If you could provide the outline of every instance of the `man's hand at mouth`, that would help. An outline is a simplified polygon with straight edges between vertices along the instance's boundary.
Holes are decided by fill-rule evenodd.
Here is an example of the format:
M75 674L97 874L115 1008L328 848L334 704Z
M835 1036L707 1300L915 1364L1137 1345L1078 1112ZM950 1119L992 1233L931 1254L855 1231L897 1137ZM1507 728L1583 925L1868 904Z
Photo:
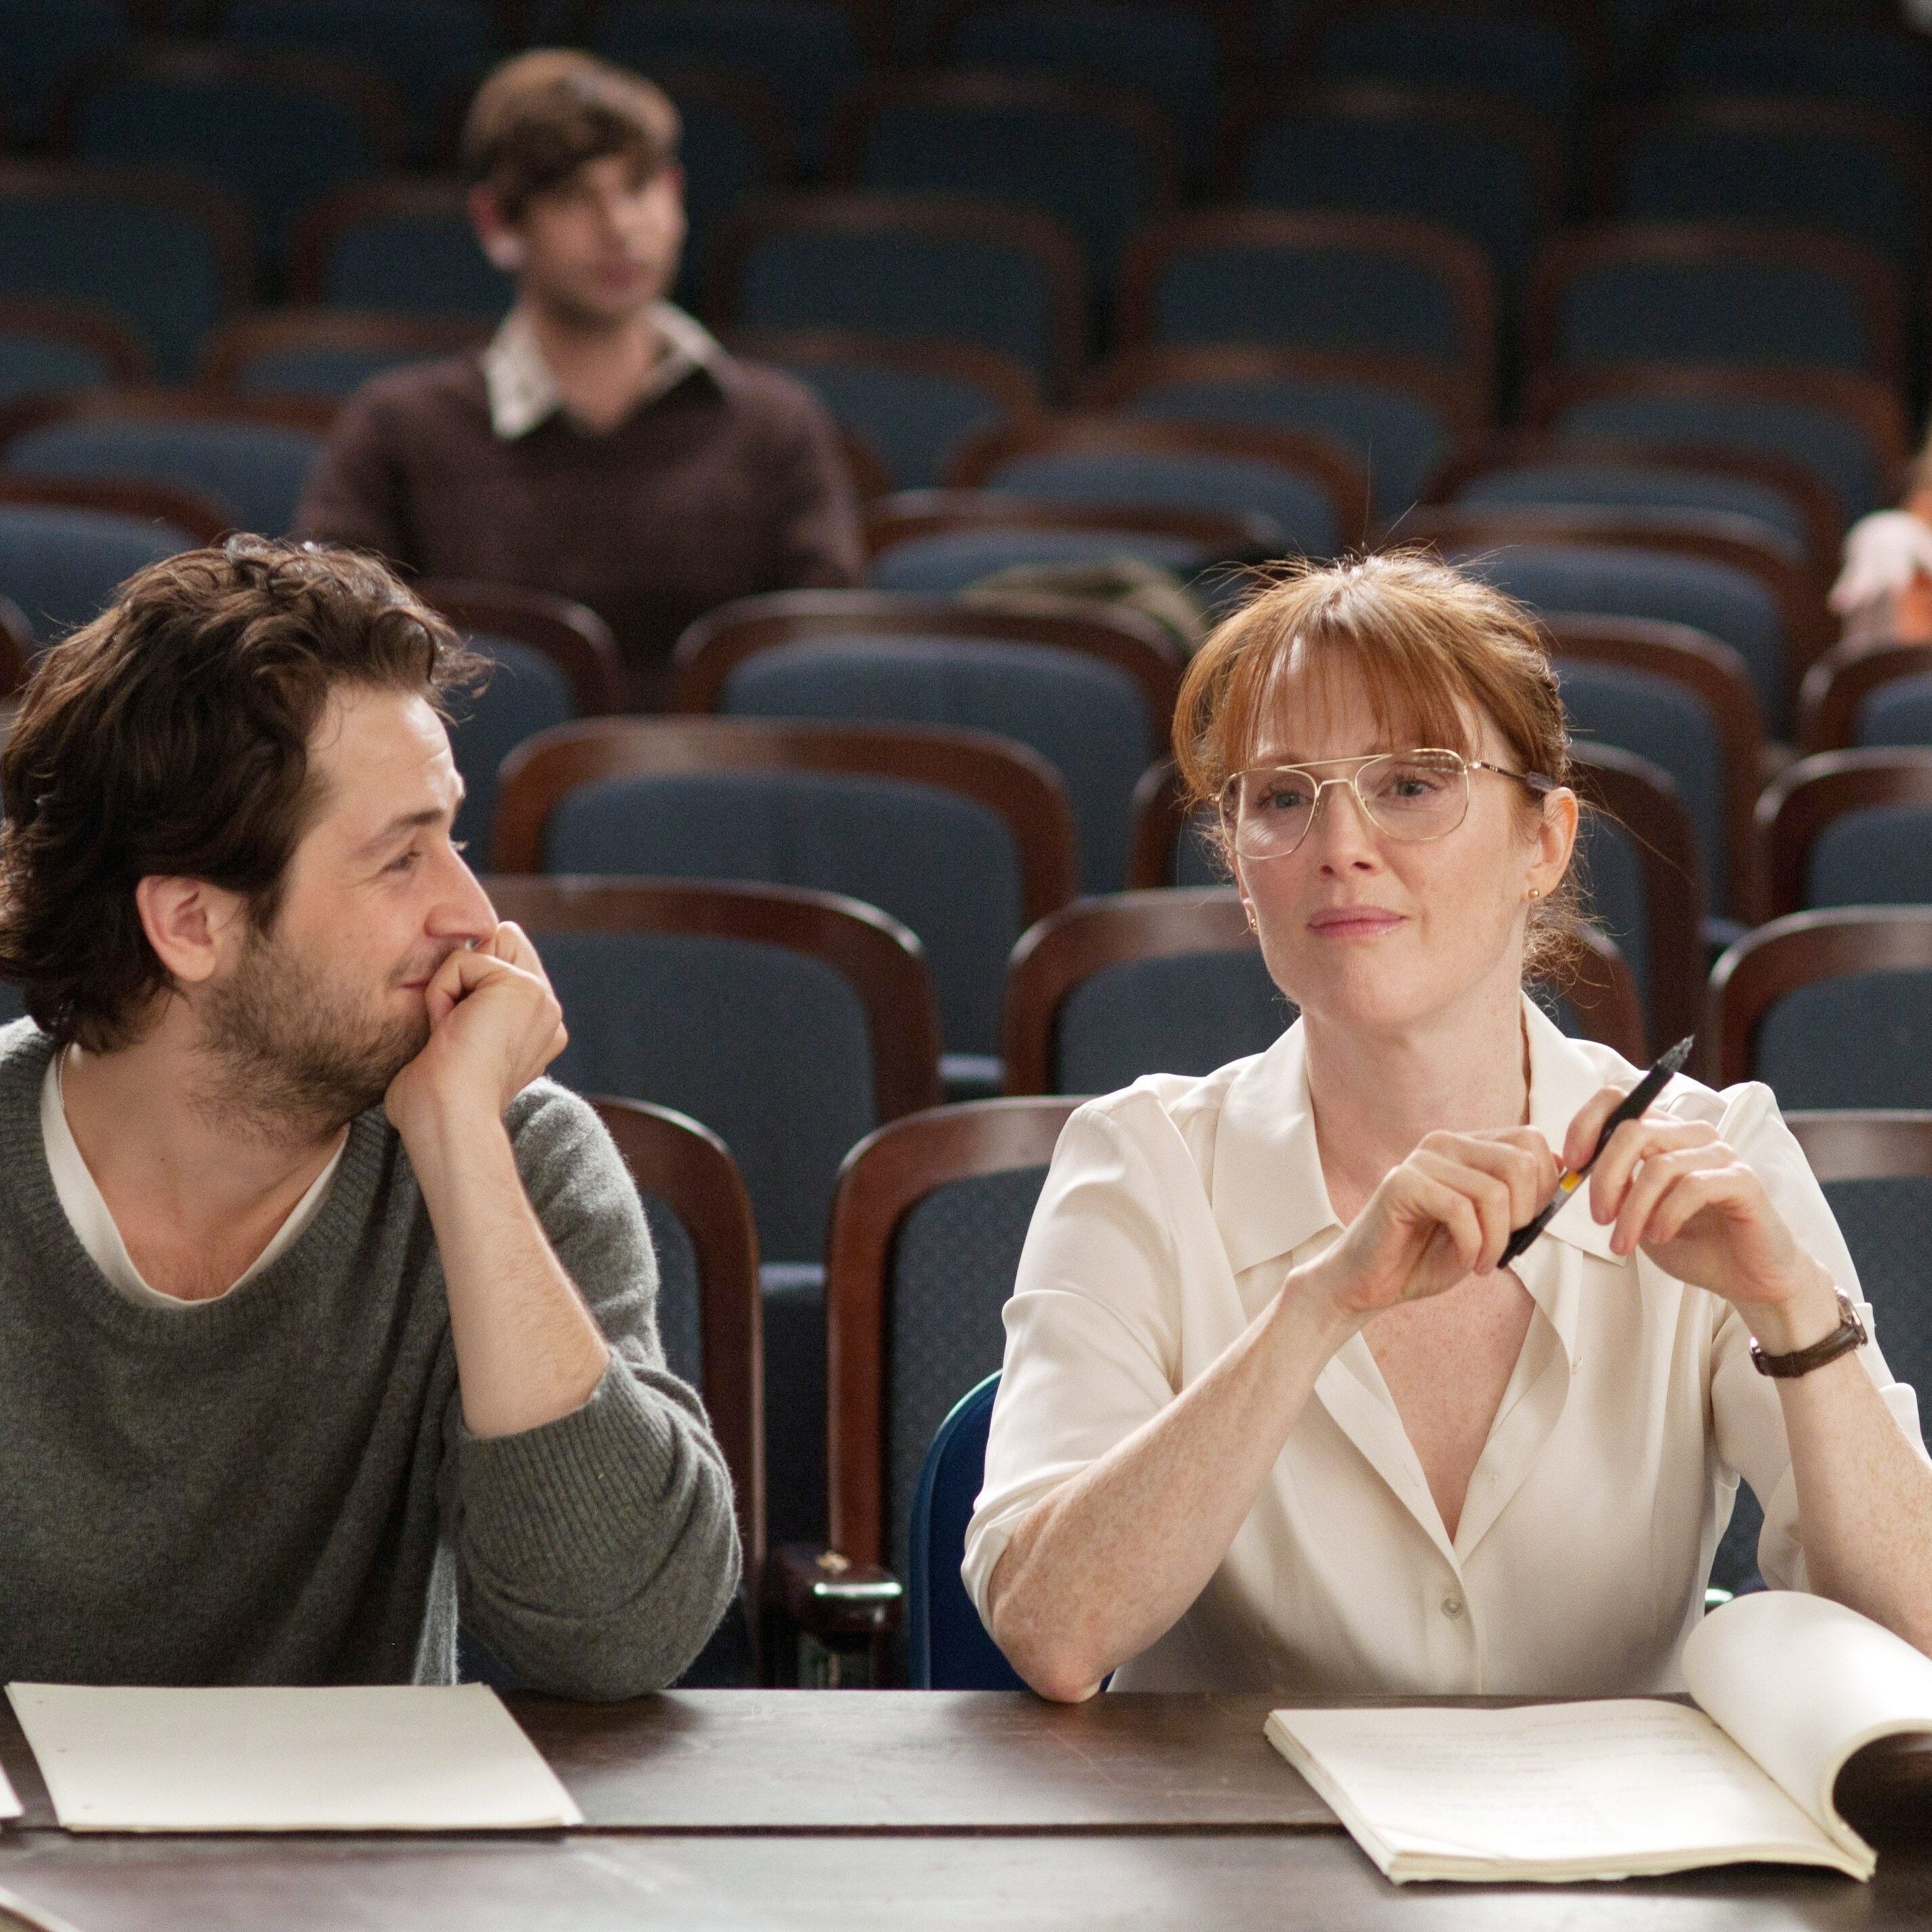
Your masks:
M422 1051L396 1075L386 1096L386 1112L406 1142L439 1118L482 1113L500 1120L516 1094L541 1073L568 1042L560 1008L533 945L519 926L506 922L473 948L458 949L448 955L422 988L431 1033Z

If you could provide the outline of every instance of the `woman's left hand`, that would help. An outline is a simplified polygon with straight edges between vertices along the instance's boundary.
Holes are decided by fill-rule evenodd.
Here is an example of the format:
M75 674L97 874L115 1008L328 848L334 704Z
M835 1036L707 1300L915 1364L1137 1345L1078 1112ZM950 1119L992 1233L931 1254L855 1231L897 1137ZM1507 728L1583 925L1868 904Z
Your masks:
M1776 1352L1798 1330L1828 1332L1836 1321L1834 1286L1822 1267L1799 1245L1756 1174L1710 1125L1653 1112L1618 1127L1588 1178L1591 1212L1599 1223L1612 1225L1611 1247L1625 1256L1638 1249L1670 1275L1717 1294L1735 1304L1754 1333ZM1573 1168L1588 1160L1604 1121L1624 1096L1606 1088L1578 1113L1567 1135L1562 1158Z

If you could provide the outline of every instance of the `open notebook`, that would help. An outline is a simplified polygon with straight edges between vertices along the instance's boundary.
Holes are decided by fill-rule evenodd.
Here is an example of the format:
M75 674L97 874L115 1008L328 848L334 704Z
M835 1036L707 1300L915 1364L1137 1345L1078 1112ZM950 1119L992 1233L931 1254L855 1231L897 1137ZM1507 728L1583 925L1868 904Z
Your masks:
M1363 1848L1391 1880L1565 1880L1622 1878L1750 1860L1819 1865L1867 1880L1876 1855L1838 1814L1832 1795L1839 1772L1855 1752L1882 1737L1932 1730L1932 1660L1854 1611L1808 1594L1778 1592L1743 1597L1707 1617L1685 1645L1684 1675L1697 1708L1648 1698L1493 1708L1276 1709L1267 1720L1266 1735L1333 1808Z

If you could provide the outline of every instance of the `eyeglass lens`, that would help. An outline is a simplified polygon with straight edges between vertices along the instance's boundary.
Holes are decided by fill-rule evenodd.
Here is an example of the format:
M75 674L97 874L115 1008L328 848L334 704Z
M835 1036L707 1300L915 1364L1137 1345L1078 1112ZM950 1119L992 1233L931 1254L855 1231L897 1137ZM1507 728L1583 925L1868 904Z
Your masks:
M1360 764L1352 777L1318 779L1315 773L1292 767L1259 769L1241 774L1234 786L1233 840L1236 850L1250 858L1280 856L1297 847L1310 828L1320 790L1329 784L1351 784L1370 820L1386 836L1397 841L1420 842L1441 837L1456 829L1467 813L1469 775L1463 760L1452 751L1418 751L1380 756Z

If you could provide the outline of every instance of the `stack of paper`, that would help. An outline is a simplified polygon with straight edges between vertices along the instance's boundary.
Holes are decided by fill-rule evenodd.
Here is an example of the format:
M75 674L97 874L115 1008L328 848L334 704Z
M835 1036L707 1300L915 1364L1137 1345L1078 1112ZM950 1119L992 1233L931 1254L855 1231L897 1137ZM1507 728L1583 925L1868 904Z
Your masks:
M556 1828L583 1822L578 1808L493 1691L485 1686L184 1688L84 1687L15 1683L7 1691L64 1827L74 1832L448 1831Z

